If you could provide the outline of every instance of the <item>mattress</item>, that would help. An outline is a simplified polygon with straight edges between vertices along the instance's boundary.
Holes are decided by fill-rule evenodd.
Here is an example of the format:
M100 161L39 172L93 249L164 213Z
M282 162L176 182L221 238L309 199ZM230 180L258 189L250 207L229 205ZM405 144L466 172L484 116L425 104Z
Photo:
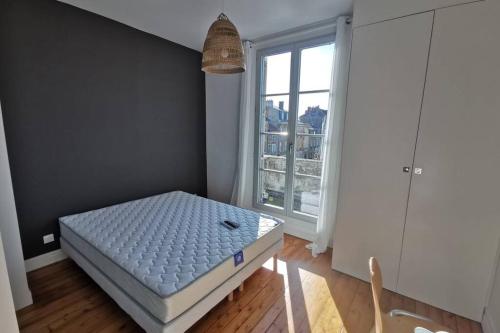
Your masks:
M272 217L182 192L176 191L88 212L60 218L61 238L76 249L106 276L114 282L142 307L163 323L167 323L184 312L241 269L254 258L283 239L283 223ZM240 223L240 228L230 230L219 223L227 219ZM234 257L240 250L243 254L243 261L240 265Z

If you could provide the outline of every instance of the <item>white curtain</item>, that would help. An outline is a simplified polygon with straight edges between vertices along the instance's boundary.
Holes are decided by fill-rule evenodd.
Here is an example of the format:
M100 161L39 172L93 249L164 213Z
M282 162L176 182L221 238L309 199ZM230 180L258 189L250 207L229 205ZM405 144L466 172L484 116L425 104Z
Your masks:
M317 223L316 237L315 241L308 246L312 251L312 255L315 256L326 251L332 237L337 210L337 203L339 188L341 154L342 146L343 130L346 106L351 38L352 30L349 17L338 17L336 27L335 54L331 93L330 100L330 111L327 118L327 130L324 147L323 165L319 215Z
M231 200L231 204L241 207L249 208L251 204L251 197L247 198L248 194L252 192L251 188L253 185L251 181L253 170L253 152L251 150L253 146L252 142L253 138L254 114L253 110L254 100L253 102L254 81L252 73L255 71L255 61L256 55L253 43L249 41L244 41L244 48L246 63L246 70L242 75L241 83L239 127L239 137L237 165L232 195Z

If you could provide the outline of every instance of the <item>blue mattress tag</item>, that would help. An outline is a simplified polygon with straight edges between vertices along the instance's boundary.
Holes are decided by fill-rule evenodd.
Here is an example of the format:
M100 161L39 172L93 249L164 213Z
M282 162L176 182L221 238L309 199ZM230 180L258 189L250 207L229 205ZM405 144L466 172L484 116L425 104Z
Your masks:
M234 265L237 266L242 263L244 262L244 260L243 251L240 251L235 254L234 255Z

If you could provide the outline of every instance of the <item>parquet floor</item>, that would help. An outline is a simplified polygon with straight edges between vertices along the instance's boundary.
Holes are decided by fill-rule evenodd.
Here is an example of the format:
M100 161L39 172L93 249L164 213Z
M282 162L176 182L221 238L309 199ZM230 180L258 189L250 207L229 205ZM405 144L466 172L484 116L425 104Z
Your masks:
M279 256L279 274L272 273L272 259L245 282L244 292L235 291L234 302L222 301L191 328L189 332L334 332L365 333L369 331L373 322L373 308L369 284L330 269L331 252L312 259L309 251L305 249L306 241L286 235L285 245ZM27 277L36 303L19 311L17 315L21 332L142 332L141 328L108 297L75 263L68 259L29 273ZM481 333L480 324L385 290L382 300L384 309L400 308L423 314L453 329L458 333Z

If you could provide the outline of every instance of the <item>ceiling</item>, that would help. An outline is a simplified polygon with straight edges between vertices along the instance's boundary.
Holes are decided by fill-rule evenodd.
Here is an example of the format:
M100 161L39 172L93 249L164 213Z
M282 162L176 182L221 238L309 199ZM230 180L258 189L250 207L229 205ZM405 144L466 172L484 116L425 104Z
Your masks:
M352 0L59 0L78 7L161 37L196 50L201 50L206 33L210 25L216 18L221 11L224 3L224 11L239 30L242 39L252 39L339 16L339 15L352 13Z

